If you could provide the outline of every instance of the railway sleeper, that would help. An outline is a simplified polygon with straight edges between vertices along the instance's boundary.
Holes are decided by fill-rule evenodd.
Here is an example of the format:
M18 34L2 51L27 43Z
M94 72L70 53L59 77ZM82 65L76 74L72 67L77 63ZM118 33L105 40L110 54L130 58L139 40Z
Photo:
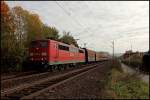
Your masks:
M4 99L12 99L19 100L21 97L26 96L24 94L20 93L16 93L13 95L9 95L4 97ZM2 96L2 98L3 98L3 97Z
M38 91L48 87L51 85L64 80L67 78L68 78L80 73L89 69L92 69L90 68L82 70L81 70L77 72L71 73L69 75L63 76L60 78L59 79L57 78L52 81L48 81L40 84L38 84L32 87L23 89L22 91L19 91L11 94L5 97L8 98L14 98L18 99L19 97L19 99L23 97L31 94Z

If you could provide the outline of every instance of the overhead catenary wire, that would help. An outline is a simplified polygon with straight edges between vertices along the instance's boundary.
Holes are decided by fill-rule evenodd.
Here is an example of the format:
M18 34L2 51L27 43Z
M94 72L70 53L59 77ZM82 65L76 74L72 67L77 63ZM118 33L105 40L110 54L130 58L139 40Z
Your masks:
M74 20L72 21L74 21L79 25L84 28L83 25L74 18L71 16L70 12L69 12L63 7L64 6L59 3L60 2L55 1L56 4L69 16ZM86 31L91 34L86 35L88 36L93 34L93 32L89 32L89 30L84 30ZM79 36L77 37L81 37L83 36ZM86 26L85 23L84 26ZM85 34L84 37L86 37ZM81 35L80 32L79 34ZM104 43L103 42L103 44L104 44Z
M70 17L71 17L71 20L72 18L74 22L77 22L75 23L84 28L82 24L79 22L77 21L79 20L77 20L71 16L71 14L61 5L60 4L59 2L55 1L55 2L66 14ZM88 30L87 29L87 31L88 31ZM80 33L79 32L79 34L80 34Z
M89 32L89 30L86 30L87 28L87 26L86 29L85 28L85 27L83 27L88 25L83 24L82 25L80 20L80 22L72 16L70 12L65 9L64 6L59 3L60 2L55 1L55 2L64 12L66 14L78 25L84 28L83 30L83 32L86 31L89 33L91 33L85 36L84 34L84 38L85 37L89 36L93 34L92 32ZM136 28L131 30L124 31L123 33L127 33L134 32L138 30L148 29L146 28L148 27L138 27L140 28ZM116 37L117 40L119 38L119 39L123 37L124 35L125 34L122 35L119 37ZM98 26L95 28L94 26L94 29L100 28ZM89 7L89 10L93 13L91 9ZM78 37L82 37L80 33L79 32L80 36ZM116 38L112 39L115 40L115 39ZM92 28L91 26L90 28ZM86 4L85 3L85 5L86 5ZM87 6L88 8L88 5ZM81 30L81 32L82 32L82 31ZM77 35L76 34L76 36L77 36Z
M77 20L71 16L70 12L69 12L63 7L64 6L59 3L60 2L55 1L55 2L66 14L70 17L71 17L72 20L77 24L82 27L83 27L84 30L85 30L85 27L84 26L87 26L84 24L83 26L83 22L82 24ZM92 32L89 32L89 30L86 30L87 31L90 33ZM86 27L86 28L87 28L88 27ZM80 34L80 33L79 32L79 34Z
M70 17L74 20L75 23L76 21L76 24L79 24L77 25L82 26L76 19L72 17L70 13L61 5L60 4L59 2L55 1L56 4L61 8L62 8L63 11Z

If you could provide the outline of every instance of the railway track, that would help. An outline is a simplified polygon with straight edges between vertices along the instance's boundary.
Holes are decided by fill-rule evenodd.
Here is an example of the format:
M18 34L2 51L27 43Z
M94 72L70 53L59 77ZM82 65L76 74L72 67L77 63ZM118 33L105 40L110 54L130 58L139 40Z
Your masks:
M12 78L5 80L1 81L1 90L4 91L2 90L7 90L8 89L16 86L22 84L27 83L25 82L35 81L39 78L41 78L41 79L46 77L49 73L50 72L43 72L45 73L40 73L34 74L23 76Z
M29 71L31 72L24 72L14 75L7 76L1 77L1 79L2 81L10 79L17 78L23 76L34 74L39 72L33 71Z
M78 68L86 66L87 65L80 65L80 67L65 69L67 70L56 72L58 71L53 72L49 72L37 73L24 76L23 75L19 77L14 77L9 79L3 80L1 82L1 89L2 91L15 87L21 85L19 84L33 83L31 82L36 81L43 78L50 77L57 74L64 73L75 69L79 69ZM91 65L90 63L89 65Z
M98 64L96 64L85 67L71 71L68 72L63 74L58 75L51 77L45 78L41 80L35 82L31 84L24 84L24 86L21 86L17 88L8 90L6 91L2 91L1 94L1 99L29 99L33 98L43 92L51 88L53 88L59 85L60 84L61 84L68 81L69 80L79 76L89 71L90 70L91 70L96 67L96 66L100 64L99 62Z

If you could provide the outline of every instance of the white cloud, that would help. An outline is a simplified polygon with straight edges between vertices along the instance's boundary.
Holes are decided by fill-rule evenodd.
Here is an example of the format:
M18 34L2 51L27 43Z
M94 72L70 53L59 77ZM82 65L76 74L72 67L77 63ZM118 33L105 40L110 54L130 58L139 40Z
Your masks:
M26 9L34 12L38 14L43 22L51 26L55 26L59 31L60 29L60 35L64 29L66 31L71 31L73 36L76 38L81 38L78 42L81 47L85 43L87 43L87 47L98 51L105 51L112 52L112 48L110 47L111 43L111 42L114 38L116 42L116 47L115 51L118 52L123 52L128 49L129 49L130 45L129 41L133 41L133 46L135 51L139 50L142 51L147 51L149 47L148 48L149 38L149 2L147 1L57 1L57 3L54 1L7 1L10 7L14 6L19 5ZM140 48L139 44L141 44Z

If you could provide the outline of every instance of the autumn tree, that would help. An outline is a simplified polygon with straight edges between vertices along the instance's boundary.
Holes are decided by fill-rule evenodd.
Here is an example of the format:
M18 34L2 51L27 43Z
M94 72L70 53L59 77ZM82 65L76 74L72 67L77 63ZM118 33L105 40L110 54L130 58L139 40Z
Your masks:
M10 66L13 65L14 61L15 62L13 58L15 56L14 51L16 50L15 46L16 42L15 40L16 40L14 33L15 29L14 19L7 4L3 1L1 1L1 64L2 64L4 69L7 68L6 65Z
M1 45L3 54L5 53L3 52L8 52L12 50L13 49L9 47L12 46L13 46L14 34L15 26L13 22L13 17L11 15L10 10L7 4L3 1L1 1Z
M21 31L23 35L24 33L24 40L26 40L26 47L28 47L30 42L33 40L38 39L45 39L47 37L52 38L50 39L58 40L59 36L58 34L58 30L54 27L51 27L42 23L42 22L37 14L31 13L29 11L25 10L21 7L19 6L17 6L13 8L14 16L15 14L17 15L19 19L18 18L18 22L16 20L16 23L19 23L22 25L18 25L18 31L20 35Z
M26 16L23 16L22 12L23 9L21 7L17 7L12 9L11 8L11 12L14 19L14 23L16 27L16 29L14 33L15 34L16 42L16 46L15 47L17 48L15 52L15 54L18 60L18 63L22 63L23 59L25 59L25 58L27 54L25 54L27 50L26 51L25 44L27 39L25 38L27 37L25 27L25 20L24 22L23 17L24 17Z
M40 20L38 15L36 14L32 14L26 10L25 10L21 7L19 6L15 6L17 7L12 8L13 15L17 17L15 17L16 20L15 21L17 25L16 36L17 34L18 40L24 40L24 41L26 45L26 47L27 47L31 40L35 39L39 37L40 37L40 32L42 28L41 24L42 26L42 24L41 20Z
M70 44L74 44L72 45L78 46L76 41L70 34L70 32L64 32L64 34L60 39L59 36L59 32L55 27L51 27L47 25L43 24L43 23L38 15L34 13L32 13L26 10L19 6L13 7L11 10L8 6L5 1L1 1L1 59L1 65L6 67L3 67L3 69L9 69L7 68L15 69L20 68L22 67L15 67L17 66L21 66L22 62L25 60L28 55L28 49L29 45L32 40L49 38L54 40L58 40L65 43Z

